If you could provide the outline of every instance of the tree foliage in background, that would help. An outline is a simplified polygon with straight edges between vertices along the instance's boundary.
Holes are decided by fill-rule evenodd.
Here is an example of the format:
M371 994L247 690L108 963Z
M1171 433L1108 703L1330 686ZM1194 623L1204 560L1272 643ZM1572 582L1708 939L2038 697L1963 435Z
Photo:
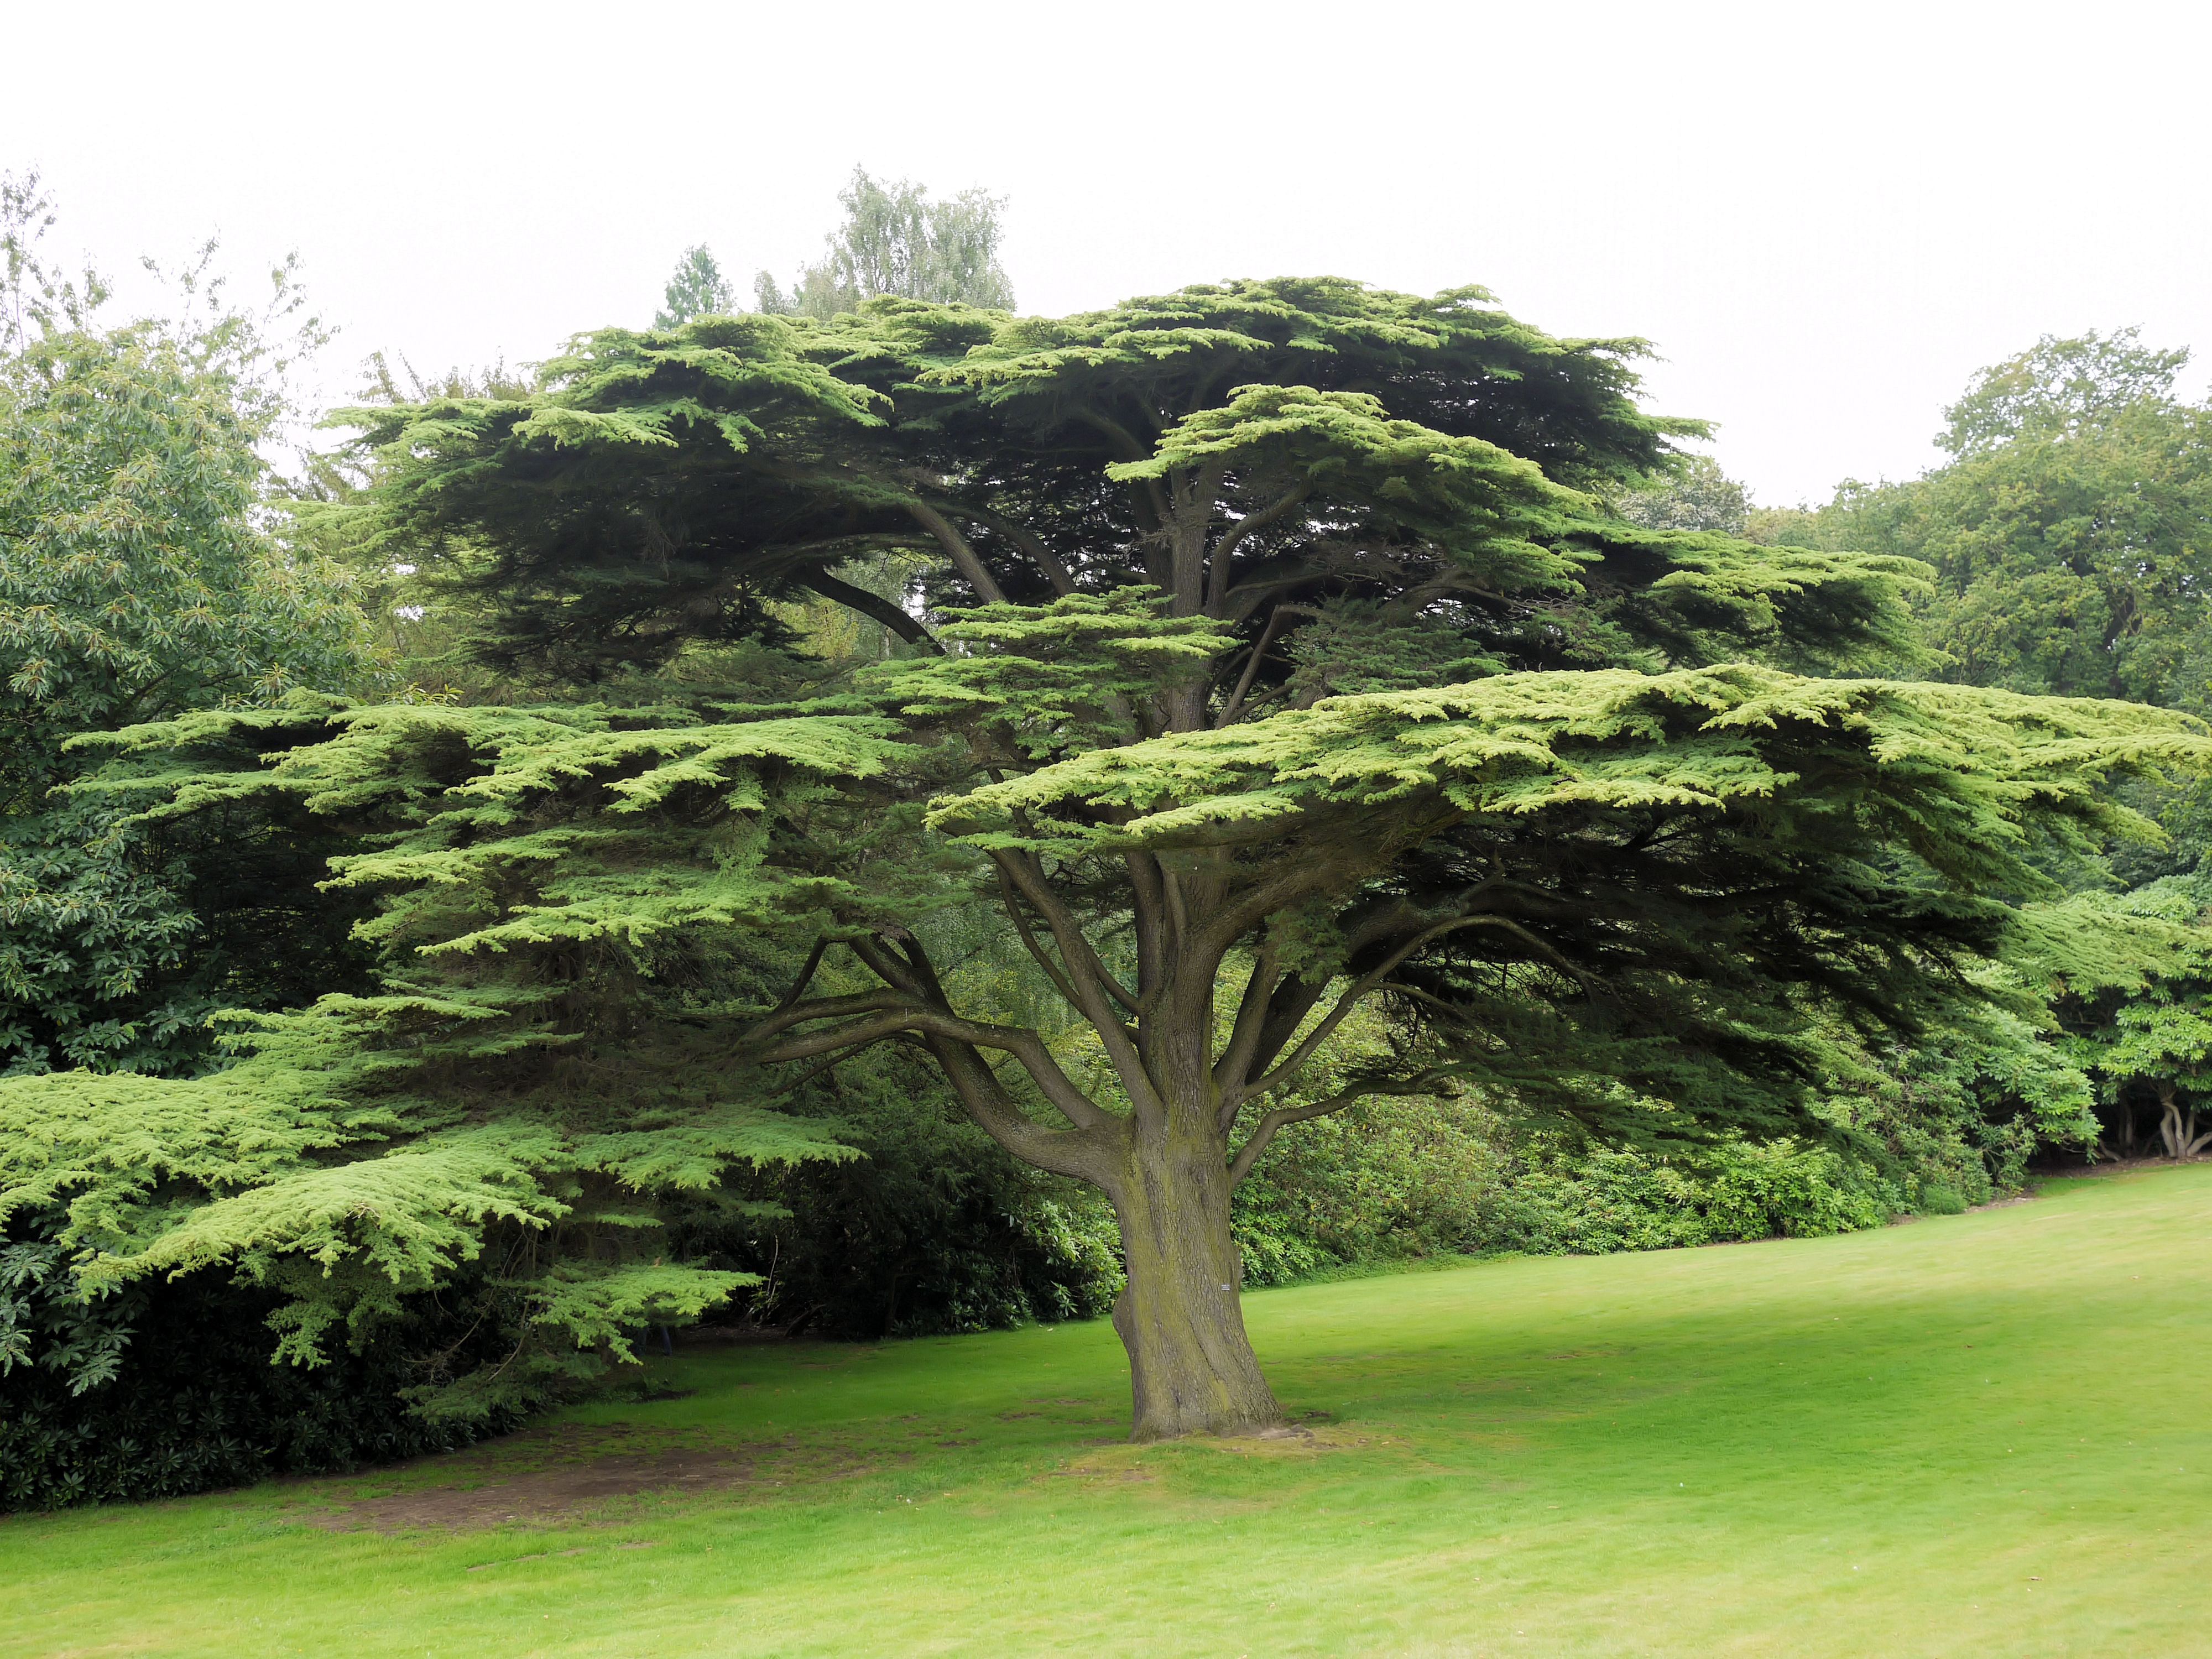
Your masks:
M2075 971L2054 986L2059 1017L2068 1031L2072 1058L2094 1080L2109 1129L2100 1150L2115 1158L2139 1156L2153 1146L2170 1158L2194 1157L2212 1145L2212 1122L2200 1127L2198 1111L2212 1105L2212 872L2201 872L2154 880L2109 903L2117 914L2142 924L2163 923L2178 933L2179 948L2135 953L2126 963L2103 973ZM2141 1133L2147 1110L2156 1140Z
M1741 538L1747 532L1753 510L1749 492L1742 483L1728 477L1716 460L1707 456L1683 455L1668 470L1644 487L1626 492L1618 499L1617 508L1629 521L1653 529L1710 532Z
M665 288L662 307L655 316L653 326L659 329L674 328L703 316L731 313L738 309L736 294L706 246L696 245L684 252Z
M1954 459L1923 478L1899 485L1845 484L1817 520L1820 544L1875 548L1924 559L1937 574L1924 610L1927 641L1949 659L1944 676L1961 683L2063 696L2116 697L2203 711L2212 676L2204 599L2212 550L2212 415L2178 399L2172 387L2187 355L2145 348L2133 329L2051 339L1982 373L1951 409L1937 442Z
M2028 350L1980 372L1953 407L1937 441L1954 459L1917 480L1870 485L1848 480L1821 510L1754 513L1753 534L1813 546L1869 548L1928 560L1937 579L1916 606L1931 661L1911 672L2034 693L2121 697L2203 714L2212 709L2212 638L2204 603L2207 548L2212 546L2212 414L2174 395L2187 353L2153 349L2129 329L2066 339L2046 337ZM2212 794L2194 782L2171 788L2124 785L2122 798L2159 820L2170 834L2166 848L2124 848L2067 878L2075 883L2130 884L2188 870L2212 847Z
M855 310L866 300L890 297L1011 311L1016 304L1012 287L999 260L1005 199L973 188L945 200L931 201L926 186L907 180L885 184L858 167L838 198L847 215L842 226L826 236L824 258L802 268L787 292L766 270L757 274L755 288L757 307L763 313L800 314L822 319Z
M226 1005L275 1006L319 989L319 978L342 972L346 921L313 895L321 854L292 826L269 824L248 840L212 818L167 836L131 823L106 799L74 792L94 762L77 738L194 708L266 702L301 685L342 690L358 682L368 663L362 626L338 571L288 554L256 522L269 476L261 454L285 412L276 378L296 349L299 297L287 270L276 271L270 307L258 317L229 308L204 258L181 283L182 317L103 328L94 314L106 295L94 277L64 283L41 263L35 240L52 216L33 180L0 184L0 240L9 274L0 306L0 1073L71 1066L175 1073L207 1061L207 1014Z

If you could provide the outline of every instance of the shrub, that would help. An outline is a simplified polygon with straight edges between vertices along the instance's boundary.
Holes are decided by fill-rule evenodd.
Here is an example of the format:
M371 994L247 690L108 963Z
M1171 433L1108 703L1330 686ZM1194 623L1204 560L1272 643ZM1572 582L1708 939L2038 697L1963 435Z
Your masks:
M1447 1102L1377 1097L1342 1113L1304 1124L1277 1139L1232 1200L1232 1224L1248 1287L1284 1283L1348 1262L1413 1258L1484 1248L1490 1214L1516 1164L1504 1121L1472 1095Z
M1095 1191L1016 1163L966 1117L933 1073L894 1053L858 1056L837 1067L830 1089L791 1108L830 1119L840 1139L865 1154L851 1162L769 1168L744 1183L744 1196L786 1209L781 1219L732 1221L703 1212L671 1240L679 1253L763 1275L763 1283L741 1306L744 1317L817 1334L863 1340L977 1331L1038 1320L1056 1322L1106 1313L1123 1284L1112 1211Z
M427 1356L460 1346L492 1346L501 1333L444 1319L431 1307L384 1331L363 1352L343 1352L315 1370L271 1363L276 1338L264 1322L282 1298L204 1272L142 1291L129 1304L93 1307L71 1332L41 1285L22 1282L0 1293L16 1344L0 1350L9 1360L0 1379L0 1511L56 1508L86 1502L167 1497L250 1483L276 1475L325 1474L456 1449L516 1425L521 1414L510 1409L473 1420L428 1421L413 1414L404 1394L422 1380Z

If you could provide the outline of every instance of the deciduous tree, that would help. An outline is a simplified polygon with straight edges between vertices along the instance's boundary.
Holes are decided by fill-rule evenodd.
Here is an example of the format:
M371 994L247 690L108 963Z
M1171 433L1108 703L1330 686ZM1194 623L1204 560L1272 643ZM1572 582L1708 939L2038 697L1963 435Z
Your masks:
M665 286L662 307L656 314L654 326L659 329L675 328L703 316L728 313L738 309L735 293L710 252L703 244L687 248Z
M854 309L866 299L894 297L1012 310L1015 303L1012 287L998 258L1005 200L973 188L948 199L932 201L925 186L906 179L886 185L858 167L838 199L847 213L843 224L826 236L824 258L801 269L787 295L767 270L757 273L755 287L758 309L766 313L801 313L823 319Z
M280 324L298 301L289 271L279 270L270 315L233 309L198 270L186 273L184 319L103 326L97 277L63 281L41 263L36 236L52 217L35 181L0 180L0 246L8 258L0 308L0 1073L70 1066L188 1071L210 1055L205 1015L222 1006L313 994L343 949L344 917L328 928L307 913L322 857L289 826L263 823L246 842L207 821L165 837L123 820L102 801L70 792L89 765L78 738L197 707L264 702L302 684L341 690L367 666L364 631L337 573L323 562L291 556L256 522L270 471L259 453L285 412L270 374L292 343Z

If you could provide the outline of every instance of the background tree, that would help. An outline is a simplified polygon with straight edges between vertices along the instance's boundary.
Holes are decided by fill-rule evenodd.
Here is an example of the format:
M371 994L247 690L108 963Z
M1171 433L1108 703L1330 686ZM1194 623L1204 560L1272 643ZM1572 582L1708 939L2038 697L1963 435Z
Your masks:
M735 293L706 246L696 245L684 251L665 287L662 306L656 314L653 325L659 329L672 329L706 315L726 314L738 309Z
M2073 1058L2094 1078L2111 1130L2100 1151L2115 1157L2135 1157L2145 1141L2138 1132L2145 1106L2154 1114L2158 1145L2170 1158L2193 1158L2212 1145L2212 1125L2200 1130L2197 1114L2212 1091L2212 941L2204 926L2212 910L2212 874L2201 872L2154 880L2109 904L2110 912L2142 930L2145 923L2164 923L2172 933L2163 949L2138 950L2130 961L2106 972L2075 971L2055 986L2058 1014L2069 1034Z
M998 258L1005 200L973 188L944 201L930 201L926 187L906 179L885 185L856 166L852 179L838 197L847 216L842 226L827 235L824 258L801 269L787 295L765 270L756 276L756 300L761 312L824 318L854 310L865 300L891 297L1009 310L1016 305L1012 287Z
M2125 697L2163 706L2203 709L2211 670L2204 605L2207 548L2212 548L2212 438L2204 409L2177 400L2172 387L2187 355L2144 348L2134 329L2068 339L2046 337L2028 351L1982 372L1948 415L1937 443L1954 459L1924 478L1900 485L1844 484L1819 521L1820 544L1881 549L1924 559L1937 573L1924 608L1927 641L1948 657L1946 678L2041 694Z
M209 1063L214 1008L296 1001L357 971L344 940L348 918L313 894L329 838L299 823L261 823L250 838L211 818L165 835L128 822L107 801L72 793L94 762L73 744L83 736L195 708L266 702L302 684L338 690L360 681L370 660L340 572L284 550L256 522L270 481L262 454L288 411L274 378L300 344L297 289L280 269L269 308L258 317L229 308L204 258L184 276L181 319L101 328L95 314L106 295L94 276L65 283L42 264L35 241L52 216L33 180L0 184L0 243L8 260L0 367L0 1073L75 1066L174 1073Z
M1649 528L1711 532L1740 538L1746 533L1753 508L1748 490L1741 482L1729 477L1712 457L1684 454L1676 459L1674 466L1648 487L1626 492L1619 498L1616 509L1629 521Z
M2187 355L2145 348L2133 329L2062 340L2047 337L2029 350L1981 372L1951 409L1938 442L1954 459L1918 480L1870 486L1849 480L1818 514L1775 514L1753 533L1824 547L1856 546L1926 559L1937 571L1933 587L1916 603L1924 641L1939 657L1908 672L2040 694L2124 697L2205 714L2212 668L2203 560L2212 527L2212 448L2207 448L2207 410L2173 394ZM2171 835L2165 848L2126 848L2067 877L2073 884L2129 884L2189 869L2212 843L2212 799L2193 783L2174 790L2124 785L2123 798L2159 819Z

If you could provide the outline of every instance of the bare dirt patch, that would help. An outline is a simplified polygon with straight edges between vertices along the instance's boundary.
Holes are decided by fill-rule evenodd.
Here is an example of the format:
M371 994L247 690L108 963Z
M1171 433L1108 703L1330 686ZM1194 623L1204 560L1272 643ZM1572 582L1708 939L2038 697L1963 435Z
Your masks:
M877 1462L856 1449L792 1441L741 1445L692 1443L623 1428L562 1425L518 1434L462 1453L392 1467L347 1480L313 1482L313 1497L328 1507L302 1516L308 1523L328 1530L390 1532L574 1523L628 1498L741 1491L764 1494L805 1483L862 1474Z

